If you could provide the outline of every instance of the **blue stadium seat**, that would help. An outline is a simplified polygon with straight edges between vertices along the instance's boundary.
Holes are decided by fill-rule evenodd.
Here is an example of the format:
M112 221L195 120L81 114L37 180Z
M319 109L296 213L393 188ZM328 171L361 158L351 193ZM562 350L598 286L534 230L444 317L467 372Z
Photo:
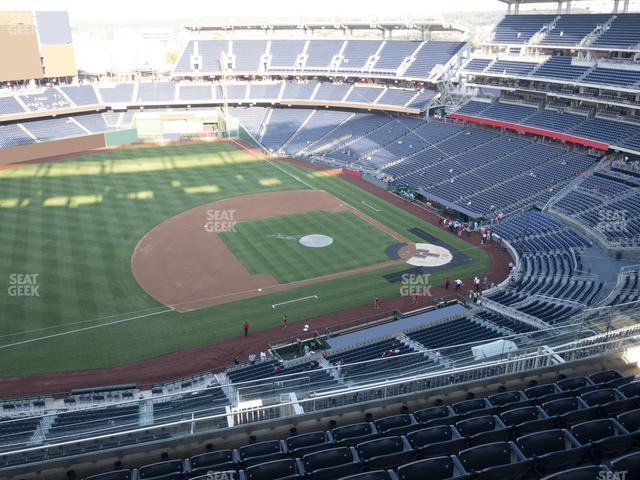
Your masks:
M324 449L330 448L334 445L328 440L326 431L317 431L288 437L285 441L287 446L287 450L297 457L305 454Z
M401 465L410 461L413 457L413 451L410 444L405 437L395 436L391 436L372 440L357 444L355 448L359 458L364 464L366 468L373 469L381 469L396 468Z
M476 478L480 478L487 479L492 478L506 480L518 480L526 478L533 465L533 460L524 458L523 454L518 450L512 442L506 442L502 441L474 447L460 451L457 456L465 471L474 474Z
M413 449L419 454L426 457L454 454L468 446L468 439L460 435L456 428L450 425L441 425L422 429L407 434L406 438Z
M560 429L556 429L533 433L520 437L516 441L516 445L525 456L534 460L534 467L538 474L543 474L555 472L564 469L575 466L581 462L586 456L588 451L588 447L581 446L573 436L568 431Z
M592 457L598 461L611 458L625 453L633 447L636 441L636 434L629 434L627 430L615 420L611 419L600 419L582 423L572 426L570 430L572 434L581 445L585 446L589 446Z
M398 468L398 476L399 480L447 480L451 479L460 480L469 480L473 477L465 473L463 468L454 457L442 456L417 461L402 466Z
M233 450L228 449L226 450L221 450L193 456L190 459L190 464L192 473L204 473L209 470L213 470L222 471L235 469L238 462Z
M127 469L125 470L119 470L111 472L101 474L88 477L84 480L133 480L133 471Z
M359 472L361 464L353 447L338 447L308 454L303 456L302 461L306 476L314 480L331 480Z
M335 428L330 431L331 440L341 445L352 445L376 438L378 433L374 424L370 422L353 424Z
M303 478L298 467L296 460L292 459L280 459L251 466L245 469L244 474L246 480L291 480Z

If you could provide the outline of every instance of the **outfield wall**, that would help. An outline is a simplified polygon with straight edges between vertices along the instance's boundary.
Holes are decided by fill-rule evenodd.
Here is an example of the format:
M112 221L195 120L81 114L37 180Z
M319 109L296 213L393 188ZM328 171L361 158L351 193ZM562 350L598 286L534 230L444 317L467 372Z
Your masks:
M61 156L79 152L101 148L105 147L105 141L103 133L84 136L31 144L5 148L0 149L0 165L10 164L45 158Z
M137 133L135 129L127 129L129 130L115 131L50 141L46 142L3 148L0 149L0 166L10 164L24 162L33 160L63 156L87 151L137 142L138 138Z

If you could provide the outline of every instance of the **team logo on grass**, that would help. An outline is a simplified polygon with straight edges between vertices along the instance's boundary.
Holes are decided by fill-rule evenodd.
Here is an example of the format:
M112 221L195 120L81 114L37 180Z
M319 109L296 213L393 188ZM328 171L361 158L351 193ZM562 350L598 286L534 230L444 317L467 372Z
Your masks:
M408 297L412 296L419 297L431 296L430 287L430 278L431 274L403 274L401 278L400 295Z
M297 241L299 240L301 236L290 235L279 233L275 233L268 235L268 237L273 238L292 241Z
M35 273L27 274L11 273L9 277L8 295L12 297L39 297L39 274Z
M216 209L209 209L206 213L206 222L204 226L205 230L209 233L232 232L236 232L237 221L235 221L236 209L224 209L220 210Z

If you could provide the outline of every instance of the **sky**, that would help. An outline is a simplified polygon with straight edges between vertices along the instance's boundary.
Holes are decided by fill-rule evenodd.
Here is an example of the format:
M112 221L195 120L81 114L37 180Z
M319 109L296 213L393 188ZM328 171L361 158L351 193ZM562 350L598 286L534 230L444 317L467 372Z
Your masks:
M143 20L158 21L178 18L211 18L218 15L225 16L246 17L267 16L271 17L318 16L358 16L366 18L370 16L399 16L432 17L447 13L463 11L485 11L506 10L505 5L497 0L402 0L398 2L386 0L240 0L221 2L213 0L181 0L177 2L162 0L111 0L104 2L81 0L2 0L0 10L65 10L69 12L72 22L130 20ZM580 5L592 4L596 8L612 9L613 1L601 1L576 2ZM640 5L640 0L631 0L636 7Z

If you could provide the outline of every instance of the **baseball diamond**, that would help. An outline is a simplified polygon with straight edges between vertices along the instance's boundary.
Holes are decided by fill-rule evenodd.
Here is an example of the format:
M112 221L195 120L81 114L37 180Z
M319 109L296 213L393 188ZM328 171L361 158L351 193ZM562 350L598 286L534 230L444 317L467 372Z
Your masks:
M63 2L69 11L54 11L47 2L6 0L0 10L0 480L640 480L640 25L639 0L480 0L460 2L257 2Z

